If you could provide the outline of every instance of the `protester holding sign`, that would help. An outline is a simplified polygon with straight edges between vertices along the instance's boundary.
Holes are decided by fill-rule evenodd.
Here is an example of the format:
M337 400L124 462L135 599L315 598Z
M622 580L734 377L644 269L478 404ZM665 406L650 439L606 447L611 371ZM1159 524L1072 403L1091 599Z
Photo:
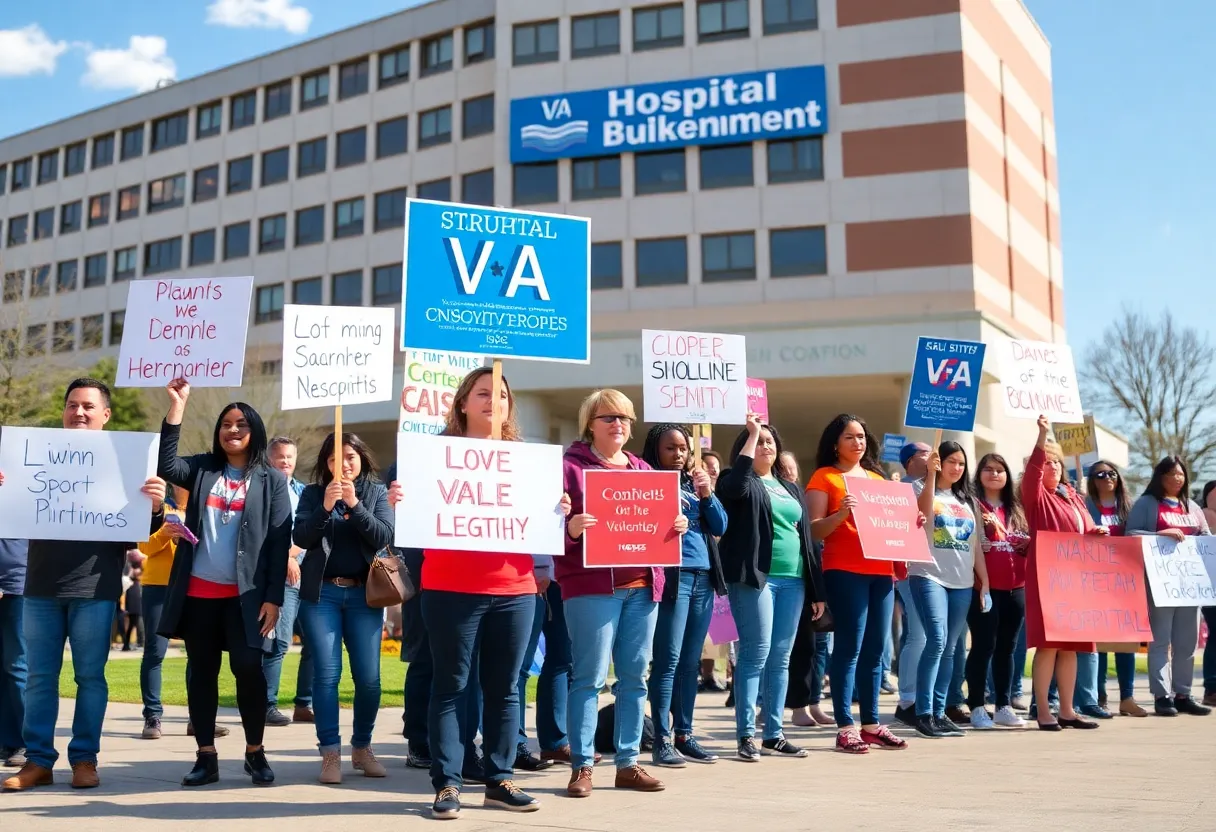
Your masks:
M893 612L895 565L891 560L868 560L863 552L853 511L858 499L849 493L845 478L884 479L877 458L877 445L861 418L844 413L834 418L823 431L817 448L817 467L806 489L813 539L823 542L823 574L828 606L834 619L834 641L830 672L834 713L838 730L836 751L858 754L868 752L871 745L884 749L903 749L907 744L879 722L878 702L882 677L882 655ZM858 733L850 709L856 685L862 726Z
M680 471L680 495L682 511L688 523L688 531L681 536L681 566L665 569L664 593L659 606L654 643L654 661L649 682L651 713L655 723L654 765L680 768L686 759L701 763L716 763L718 756L703 749L694 738L692 729L702 648L709 630L715 594L725 594L726 588L717 540L727 529L726 511L713 492L707 471L694 465L692 437L682 425L660 423L648 432L641 457L652 469Z
M1058 731L1065 727L1083 729L1097 728L1098 724L1080 718L1073 709L1073 696L1077 671L1076 651L1095 652L1095 643L1049 642L1045 635L1044 613L1041 605L1038 581L1038 535L1043 532L1106 534L1107 529L1093 525L1083 500L1064 479L1065 465L1058 445L1049 438L1050 421L1045 414L1038 418L1038 439L1026 466L1021 487L1022 500L1031 534L1031 541L1027 565L1026 600L1027 644L1036 650L1033 666L1033 682L1039 729L1047 731ZM1053 675L1058 685L1060 704L1058 720L1053 718L1047 706Z
M615 689L616 787L648 792L662 791L666 786L638 765L647 693L646 672L650 662L659 601L662 597L666 578L662 569L650 567L590 568L583 564L583 533L601 519L584 512L584 470L650 470L649 464L624 450L636 418L632 402L618 390L595 391L580 404L579 416L580 439L567 448L564 465L564 486L571 499L565 556L555 559L555 574L562 591L573 659L568 708L568 731L570 740L572 773L566 793L573 797L588 797L592 790L592 771L599 691L604 687L611 662L618 680ZM675 532L686 533L689 520L681 513L675 520Z
M190 383L181 377L167 384L170 406L161 428L159 472L171 483L190 490L185 524L198 543L184 538L178 541L159 632L169 638L184 638L193 669L187 684L189 711L199 749L194 767L182 780L183 786L202 786L219 780L218 758L214 742L218 695L218 679L224 651L229 653L229 667L236 678L237 700L246 741L243 769L257 786L275 782L262 745L266 714L266 684L262 666L263 651L274 634L284 596L292 522L287 480L267 463L268 434L259 413L241 401L223 407L215 424L212 451L185 457L177 456L181 427L190 393Z
M341 783L338 687L342 672L344 642L354 685L354 722L351 740L353 768L368 777L386 777L386 770L371 750L371 738L380 701L380 647L383 630L383 608L368 606L365 589L371 562L393 539L394 527L385 487L375 478L376 468L370 449L355 433L343 433L339 457L333 433L323 441L313 473L313 482L301 493L293 531L293 542L305 551L301 572L299 617L312 653L314 669L313 688L315 724L322 761L321 784Z
M1091 517L1096 524L1106 527L1111 535L1122 536L1131 504L1123 479L1115 465L1105 460L1100 460L1091 466L1087 480L1087 504ZM1078 680L1074 704L1081 713L1098 718L1110 718L1106 690L1107 680L1108 652L1095 655L1078 653ZM1135 673L1135 652L1121 652L1114 655L1120 693L1119 713L1126 716L1147 717L1147 713L1134 699Z
M17 774L3 781L3 790L16 791L53 784L53 766L59 755L54 744L65 644L70 645L76 688L75 714L68 752L74 789L98 787L97 760L108 697L105 669L116 605L122 593L122 577L128 552L137 542L101 541L87 537L74 540L29 540L23 607L23 629L28 667L22 735L27 761ZM102 431L111 416L111 393L105 382L81 377L67 385L61 421L65 430ZM148 477L138 492L151 501L152 512L149 533L157 531L164 521L165 481L158 476ZM96 529L81 529L84 535L96 534ZM4 473L0 470L0 488L5 484ZM143 530L131 529L133 537Z
M784 709L789 680L789 661L805 601L811 603L815 619L822 615L824 598L821 567L813 541L805 500L781 461L781 438L775 427L763 425L757 413L750 413L746 427L736 439L729 458L730 467L720 476L717 489L730 521L720 543L731 611L739 632L738 656L734 676L737 757L746 762L757 762L762 753L791 757L807 757L807 751L787 742L783 730ZM754 742L757 700L762 689L764 696L763 738L759 749Z
M1207 606L1201 610L1207 626L1208 635L1204 650L1202 663L1205 691L1203 702L1204 706L1216 706L1216 606ZM1216 528L1216 480L1204 484L1201 499L1201 503L1204 515L1208 522L1210 528Z
M1155 700L1154 711L1159 716L1175 716L1179 713L1208 716L1212 709L1195 701L1191 696L1195 654L1198 640L1199 609L1192 606L1166 606L1150 602L1149 612L1153 638L1148 651L1148 666L1150 690ZM1133 505L1127 519L1126 530L1129 535L1155 535L1181 541L1187 536L1211 534L1201 506L1189 500L1189 470L1181 456L1168 456L1157 463L1144 493Z
M985 692L990 666L996 710L991 719L996 726L1022 728L1026 723L1012 708L1013 681L1025 670L1016 666L1014 658L1018 634L1025 623L1026 556L1030 540L1024 511L1018 499L1008 465L1003 456L991 452L981 458L975 484L982 525L981 547L988 576L992 606L985 611L980 595L974 595L968 615L971 637L971 650L966 659L968 702L974 720L977 711L984 712Z

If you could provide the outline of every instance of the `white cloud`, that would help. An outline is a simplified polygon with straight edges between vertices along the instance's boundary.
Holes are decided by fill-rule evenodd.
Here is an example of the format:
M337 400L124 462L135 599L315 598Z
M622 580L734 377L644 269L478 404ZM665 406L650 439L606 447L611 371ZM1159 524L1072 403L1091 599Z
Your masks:
M294 0L215 0L207 8L206 23L235 28L253 28L282 29L297 35L307 33L313 16L308 9L294 4Z
M176 64L167 54L167 41L161 36L131 36L128 49L106 49L90 50L86 57L88 70L81 80L85 85L101 89L133 90L137 92L145 92L155 88L160 81L167 79L172 80L176 78Z
M55 71L57 59L69 47L65 41L51 41L41 27L36 24L32 24L20 29L0 30L0 77L9 76L24 76L39 73L50 75Z

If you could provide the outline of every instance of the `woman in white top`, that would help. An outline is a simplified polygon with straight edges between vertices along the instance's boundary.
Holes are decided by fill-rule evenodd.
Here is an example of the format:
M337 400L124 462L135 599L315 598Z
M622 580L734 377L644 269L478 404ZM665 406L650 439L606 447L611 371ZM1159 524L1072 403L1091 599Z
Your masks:
M952 677L955 645L967 626L967 618L977 577L985 611L989 604L989 584L985 560L981 553L966 453L959 443L947 441L929 456L924 484L915 483L920 511L933 522L926 524L934 561L930 563L910 563L908 568L910 593L925 631L926 643L917 666L916 707L916 730L922 736L933 738L964 735L945 715L946 699Z

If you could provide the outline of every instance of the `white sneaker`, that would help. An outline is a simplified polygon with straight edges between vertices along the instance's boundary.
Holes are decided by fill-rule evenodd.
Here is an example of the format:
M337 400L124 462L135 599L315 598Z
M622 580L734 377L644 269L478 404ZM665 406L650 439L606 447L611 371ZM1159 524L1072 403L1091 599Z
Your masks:
M984 707L980 707L971 711L971 728L978 730L990 730L995 728L993 720Z
M1003 706L996 711L993 723L997 726L1011 728L1024 728L1026 724L1025 720L1021 717L1009 706Z

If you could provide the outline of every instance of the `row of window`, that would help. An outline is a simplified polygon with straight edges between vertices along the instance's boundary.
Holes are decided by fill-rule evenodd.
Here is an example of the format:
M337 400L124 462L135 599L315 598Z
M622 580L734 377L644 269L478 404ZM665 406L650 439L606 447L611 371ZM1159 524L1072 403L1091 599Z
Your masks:
M767 183L776 184L823 179L823 146L821 136L767 142ZM701 190L751 186L755 185L753 144L702 147L699 151L699 186ZM634 154L634 194L638 196L688 190L685 148ZM571 199L577 201L622 197L620 157L615 156L571 160ZM513 204L517 206L559 202L558 161L515 165L513 181ZM59 207L58 233L62 235L109 224L111 220L111 193L90 196L84 216L80 200ZM31 230L29 214L9 218L5 246L12 247L53 236L56 232L55 208L35 211ZM147 183L147 214L184 206L187 196L186 174L178 174ZM495 205L494 172L489 169L462 175L460 200L470 204ZM262 152L260 163L260 185L264 187L288 180L290 171L290 147ZM326 170L326 137L296 145L297 178ZM376 231L398 226L405 188L375 196ZM250 190L254 182L254 156L249 156L227 162L226 194L234 194ZM217 198L220 187L220 167L213 165L194 171L192 201L196 204ZM338 134L337 166L342 167L344 158L364 161L365 127ZM140 216L142 189L138 184L117 192L115 222ZM418 184L418 197L446 201L453 199L450 177ZM363 199L359 198L337 203L339 207L358 203L358 231L350 221L340 234L336 217L334 238L362 234ZM379 129L405 119L378 124L378 150L398 147L383 135L399 135L397 126L388 131ZM297 245L301 245L298 216L323 211L323 205L297 212ZM317 240L306 234L307 242L321 242L324 232ZM344 136L359 136L359 140L343 141Z
M60 148L0 166L0 196L8 189L17 192L85 172L86 163L95 170L125 161L188 143L192 112L184 110L154 120L98 136ZM379 90L410 80L411 48L408 43L337 66L337 100L346 100L369 92L373 73ZM293 77L261 87L261 115L263 123L330 103L331 67L300 76L298 88ZM634 52L685 45L683 2L632 9L632 40ZM229 132L253 125L258 121L259 90L253 89L198 106L192 111L195 141L221 134L227 102ZM749 0L695 0L698 43L751 36ZM570 21L571 58L620 53L620 12L573 17ZM559 60L559 20L545 20L514 25L512 34L513 64L526 65ZM818 0L762 0L763 32L769 34L815 29L818 25ZM420 41L420 75L426 76L454 69L455 33L450 31ZM473 23L462 29L465 66L494 58L494 20Z

